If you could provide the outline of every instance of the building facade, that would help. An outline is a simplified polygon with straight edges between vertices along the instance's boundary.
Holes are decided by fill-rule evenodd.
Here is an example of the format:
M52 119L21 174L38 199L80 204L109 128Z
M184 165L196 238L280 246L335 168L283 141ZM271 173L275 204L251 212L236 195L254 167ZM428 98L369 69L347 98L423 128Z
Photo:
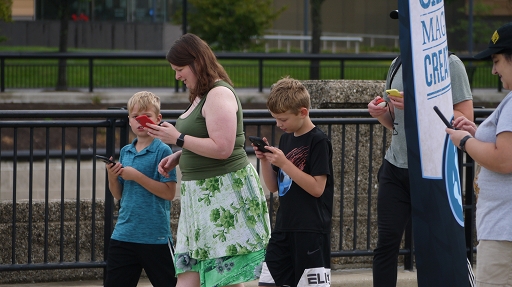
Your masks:
M181 29L180 25L171 25L173 18L180 12L186 0L69 0L71 14L70 21L77 22L75 27L84 27L83 23L88 22L89 28L82 28L94 33L112 26L118 27L123 24L154 29L177 31ZM398 22L389 18L389 12L396 9L398 1L366 0L325 0L322 5L322 27L323 35L330 36L350 36L355 35L365 37L365 45L369 45L368 40L380 39L376 45L393 45L397 43L391 38L398 36ZM275 10L286 5L286 10L274 21L272 29L269 33L276 34L311 35L311 24L309 18L309 0L273 0ZM47 24L58 19L58 9L55 5L53 0L13 0L13 18L14 22L25 21L42 21ZM449 46L454 50L464 50L467 46L467 30L464 31L464 24L469 18L466 8L470 0L451 0L445 4L446 20L448 28L459 27L459 29L449 29ZM479 14L478 21L487 21L490 27L509 22L512 15L512 0L473 0L475 8L475 14ZM24 43L31 40L13 41L12 37L20 37L18 32L11 35L6 35L11 41L5 42L1 45L12 45L16 43ZM169 44L155 43L154 49L160 49ZM0 33L13 29L6 28L1 22ZM112 43L105 48L116 46ZM79 44L79 39L71 44ZM142 45L146 50L149 45ZM489 34L485 31L483 35Z

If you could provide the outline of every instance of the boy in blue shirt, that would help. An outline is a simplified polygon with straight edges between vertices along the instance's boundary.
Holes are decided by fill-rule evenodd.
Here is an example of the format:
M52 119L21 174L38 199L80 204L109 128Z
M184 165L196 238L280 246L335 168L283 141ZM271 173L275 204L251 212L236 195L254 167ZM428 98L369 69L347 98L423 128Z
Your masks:
M268 190L279 194L279 207L277 212L275 225L268 244L259 282L259 286L330 286L330 239L333 199L332 145L330 141L324 133L313 124L309 116L310 96L307 90L299 81L287 77L280 80L272 87L266 106L276 121L276 125L285 132L280 138L279 147L264 146L269 152L262 152L254 147L257 158L261 160L262 175ZM264 139L268 146L268 141Z
M140 115L145 115L158 124L162 119L160 112L160 99L152 93L143 91L134 94L127 103L129 122L132 130L136 137L131 144L127 145L121 149L119 162L107 165L109 188L114 198L120 201L119 216L109 243L107 263L107 273L105 286L136 286L143 268L153 286L176 286L176 280L173 259L172 237L170 226L170 214L171 200L175 198L176 186L176 171L173 169L167 178L159 174L157 167L161 160L172 153L171 147L157 139L152 139L135 118Z

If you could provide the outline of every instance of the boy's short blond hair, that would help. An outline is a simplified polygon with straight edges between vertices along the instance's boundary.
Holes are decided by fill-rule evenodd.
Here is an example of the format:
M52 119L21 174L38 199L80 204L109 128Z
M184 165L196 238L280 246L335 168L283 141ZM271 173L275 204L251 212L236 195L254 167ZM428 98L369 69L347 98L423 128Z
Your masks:
M288 77L284 77L277 82L272 86L270 94L267 100L267 107L270 112L277 114L284 113L289 111L295 114L298 114L301 108L305 108L310 109L310 95L304 85L298 80Z
M138 105L139 111L147 111L151 109L155 112L156 116L160 114L160 98L151 92L146 91L142 91L134 94L129 100L127 104L128 112L131 113L136 104Z

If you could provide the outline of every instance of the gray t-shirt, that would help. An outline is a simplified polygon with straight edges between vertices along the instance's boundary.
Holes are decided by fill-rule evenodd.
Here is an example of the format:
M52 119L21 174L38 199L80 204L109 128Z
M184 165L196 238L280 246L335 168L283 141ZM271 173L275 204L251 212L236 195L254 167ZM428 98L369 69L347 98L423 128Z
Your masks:
M478 240L497 240L512 241L512 193L511 189L512 183L512 173L505 174L494 172L481 166L475 177L475 190L478 194L476 209L476 223ZM510 92L502 101L491 115L480 124L475 134L475 138L484 142L496 143L496 139L497 135L503 132L512 132L512 92Z
M395 116L394 123L395 131L393 133L391 143L385 155L385 159L397 167L402 168L408 168L406 140L404 126L404 110L395 109L394 112ZM456 55L451 55L449 58L449 63L452 91L452 101L454 105L467 100L472 100L472 95L464 64L462 62ZM391 89L396 89L403 92L402 65L397 71L391 83ZM386 87L390 87L390 83L391 72L395 59L389 69L386 82ZM384 98L388 100L387 94L384 91Z

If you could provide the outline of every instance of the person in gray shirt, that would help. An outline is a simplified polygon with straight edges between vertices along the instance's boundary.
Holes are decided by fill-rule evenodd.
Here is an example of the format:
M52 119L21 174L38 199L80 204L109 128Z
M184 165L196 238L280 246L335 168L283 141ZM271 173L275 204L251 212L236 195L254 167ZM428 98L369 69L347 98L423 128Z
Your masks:
M477 249L476 279L477 287L498 286L512 286L512 192L510 188L512 184L512 92L509 92L492 114L483 121L478 127L468 119L463 117L455 119L454 124L463 127L461 130L446 130L454 144L473 158L478 165L474 185L475 192L477 196L476 213L476 224L478 244ZM488 49L474 56L478 59L491 58L493 63L492 74L499 76L504 89L512 90L512 23L508 23L494 32L489 43Z
M384 92L384 99L388 104L384 106L377 105L381 99L379 95L368 104L368 110L371 116L378 119L381 124L388 129L393 131L390 147L386 151L385 157L377 175L379 185L378 189L377 210L378 239L373 262L373 287L395 287L397 280L397 267L399 250L404 231L411 218L411 202L406 139L404 125L404 106L402 72L402 66L394 65L399 61L397 57L392 63L389 69L386 82L386 89L397 89L401 96L389 96ZM473 102L469 82L464 65L458 57L452 54L449 58L449 63L452 91L454 118L462 116L473 121Z

